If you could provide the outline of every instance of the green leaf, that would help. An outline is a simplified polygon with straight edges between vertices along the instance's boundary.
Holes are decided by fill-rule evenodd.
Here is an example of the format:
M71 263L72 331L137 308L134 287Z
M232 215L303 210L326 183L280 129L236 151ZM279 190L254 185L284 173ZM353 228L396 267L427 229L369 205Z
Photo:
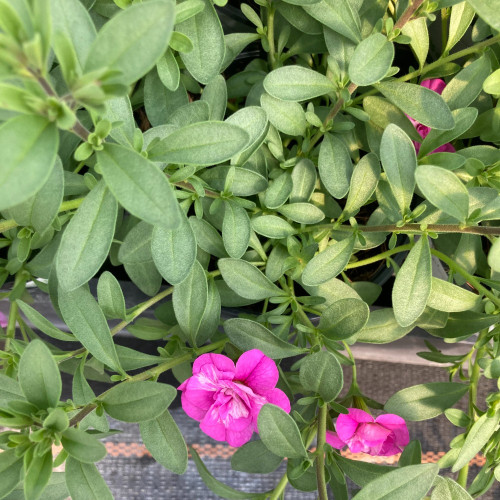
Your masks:
M94 464L83 463L69 456L65 464L66 483L72 500L113 500L113 496L104 480Z
M450 312L455 312L466 311L472 309L480 302L481 298L480 296L473 293L453 284L437 278L432 277L432 288L431 293L427 302L428 306L441 311Z
M374 33L357 45L349 64L349 76L352 82L359 86L367 86L382 80L389 70L392 64L394 57L394 47L393 43L388 41L386 37L380 33Z
M310 5L304 5L303 8L307 13L332 30L346 37L357 44L361 41L361 24L357 10L353 5L353 2L349 0L324 0Z
M153 229L151 244L151 252L156 267L164 279L170 284L175 285L183 281L189 274L196 259L197 247L195 235L191 226L187 218L183 212L179 210L180 225L174 229L167 229L162 226L157 226Z
M325 76L313 70L295 65L293 66L286 66L270 72L264 79L264 87L267 93L276 98L287 101L299 101L308 100L333 92L335 88L334 84Z
M177 393L176 389L172 386L161 383L149 381L136 381L132 382L125 382L113 387L99 398L102 403L105 410L111 417L124 422L141 422L150 420L159 416L165 411L175 398Z
M287 200L291 193L293 188L293 184L291 176L287 171L278 176L275 180L271 182L265 193L264 203L268 208L275 209L283 205Z
M194 448L190 448L191 455L196 465L199 474L203 481L211 491L215 493L218 496L224 498L237 500L254 499L259 494L241 492L230 487L213 477L206 467Z
M208 282L208 293L207 302L201 321L197 336L197 341L198 345L202 345L218 331L221 315L221 297L217 286L214 279L210 279Z
M100 276L97 287L97 292L99 305L106 317L112 319L120 319L124 320L126 317L126 309L124 296L119 283L112 273L106 271Z
M290 203L301 202L308 202L313 194L317 180L316 167L311 160L304 158L299 160L293 169L291 175L293 188L290 194Z
M455 121L455 127L450 131L431 130L422 142L419 152L419 157L421 158L442 145L452 141L467 131L475 121L478 113L476 108L462 108L451 111Z
M180 283L175 285L172 299L176 318L182 331L192 346L197 346L197 337L202 317L206 307L208 298L208 285L205 271L199 262L196 260L188 276Z
M224 330L233 344L243 351L254 349L259 349L267 356L273 359L279 359L294 356L301 354L303 350L278 338L269 330L259 323L248 319L238 318L232 318L224 322Z
M227 96L227 88L225 78L221 75L217 75L209 81L203 90L201 100L208 103L210 111L209 116L209 120L218 121L223 120L226 112Z
M406 420L411 421L418 421L431 419L439 415L459 401L468 390L468 386L460 383L448 382L432 382L434 383L421 384L406 388L396 393L388 399L384 407L387 412L397 414Z
M127 84L133 83L149 71L167 48L173 28L174 18L174 2L167 0L152 0L143 4L134 5L120 12L104 25L91 46L85 65L85 72L102 68L107 68L122 72L117 79L120 83Z
M109 133L110 137L120 144L127 146L132 146L134 142L135 121L130 100L127 96L111 99L106 101L106 110L102 116L102 118L110 121L111 123L116 122L121 122L121 124L113 127Z
M396 276L392 293L392 299L395 317L400 326L405 327L409 326L415 322L424 310L431 291L431 280L432 276L431 255L427 236L422 236L410 251L405 261Z
M366 325L370 313L368 305L364 301L354 298L344 298L336 301L327 307L322 313L318 328L325 337L334 340L343 340L351 337L360 331Z
M59 293L59 304L62 316L64 320L74 335L87 350L97 359L114 370L121 373L123 372L118 359L112 337L107 323L104 314L91 294L87 286L83 286L73 291L69 292Z
M450 478L438 477L438 481L432 492L431 500L472 500L473 497L461 486Z
M6 407L9 401L17 400L21 400L24 398L22 390L17 381L12 378L0 373L0 407Z
M500 272L500 238L497 238L493 243L492 247L490 249L488 256L488 263L493 270L497 272Z
M232 183L231 191L233 195L247 197L264 191L268 185L267 179L260 174L246 168L230 166L220 166L205 170L200 177L213 188L218 191L224 191L226 178L229 172L234 168L234 177Z
M218 16L212 4L209 0L202 0L205 5L203 10L185 21L176 25L176 30L190 38L195 48L190 52L180 54L181 58L187 69L195 79L202 83L206 84L213 78L218 75L224 60L225 48L224 33Z
M71 291L88 282L100 268L108 256L114 234L118 208L116 201L102 180L86 197L64 231L56 258L56 266L60 288L64 291Z
M459 2L458 4L454 5L451 10L448 32L448 38L444 52L447 53L463 38L475 15L474 10L468 2Z
M249 243L251 231L250 220L246 211L242 206L235 202L231 201L225 201L224 206L224 214L222 230L222 235L225 249L230 256L237 259L241 258L246 251Z
M354 238L350 237L333 243L321 252L314 256L312 260L308 262L302 274L302 283L307 286L315 286L325 282L337 276L345 267L349 261L354 247Z
M49 350L41 340L37 339L29 343L22 355L19 364L19 383L22 390L28 401L42 409L55 408L59 402L61 396L62 384L58 367Z
M285 238L296 233L296 229L282 218L275 215L261 215L263 216L256 217L251 220L252 229L257 233L269 238L278 239Z
M432 128L443 130L447 130L452 129L455 125L454 120L449 107L440 95L433 91L419 85L394 81L389 82L383 82L376 85L377 89L390 101L397 106L404 112L419 122Z
M53 462L51 449L42 456L34 456L28 468L25 473L24 482L24 491L26 500L36 500L41 497L49 481L52 474Z
M186 444L182 435L175 421L167 410L157 417L153 419L139 424L141 437L146 447L150 452L155 460L167 469L172 471L177 474L185 474L188 462L188 456Z
M124 370L134 370L150 366L164 361L164 358L143 353L123 346L117 345L116 350L121 364Z
M200 219L195 216L190 216L189 221L195 235L197 244L201 249L210 254L222 258L227 256L222 237L219 233L210 223L203 219Z
M266 298L286 295L286 293L275 285L258 269L250 263L240 259L227 258L218 260L218 266L224 280L229 287L240 296L248 299L257 300L262 300Z
M262 144L266 138L269 130L269 122L266 113L262 108L254 106L248 106L238 110L229 117L226 122L240 127L248 133L250 138L248 145L243 151L231 159L231 164L238 165L243 165Z
M398 461L398 467L404 467L412 465L417 465L421 463L422 457L422 449L420 441L416 440L411 440L408 444L404 449Z
M302 107L299 103L291 101L284 101L276 98L264 92L260 97L261 106L265 111L270 122L280 131L288 135L295 136L305 135L307 124L305 113Z
M487 77L483 84L483 89L485 93L492 94L500 94L500 69L498 69Z
M291 416L277 406L270 404L265 404L259 412L258 421L259 434L262 441L267 448L275 454L281 457L294 458L304 458L308 456L305 448L297 425Z
M325 215L321 209L310 203L292 203L281 206L278 210L281 214L297 223L306 224L317 224L325 218Z
M458 338L472 335L483 329L491 326L498 322L498 316L482 314L472 311L465 312L451 313L444 328L425 328L432 335L443 338Z
M380 157L390 185L391 190L403 215L409 210L415 186L415 171L417 167L417 163L414 145L404 131L395 125L388 125L383 134L380 146Z
M420 17L407 22L402 29L402 34L411 38L410 45L418 61L421 69L426 61L429 49L429 35L427 27L427 19L424 17Z
M74 427L70 427L62 434L61 443L65 451L72 457L83 463L92 464L104 458L107 453L105 446L92 435Z
M350 181L350 185L344 211L348 215L352 215L364 205L365 205L374 193L377 186L381 171L379 162L377 156L373 153L369 153L362 158L355 167Z
M15 116L1 125L0 130L0 149L2 153L2 160L0 164L0 210L4 210L22 203L34 195L45 183L50 176L55 163L59 140L57 126L42 116L28 115Z
M469 416L462 410L453 408L445 410L444 414L449 421L454 425L458 427L466 427L470 424L471 420Z
M172 50L169 48L161 58L157 61L157 65L156 67L159 78L165 87L170 91L175 92L179 87L180 77L180 73L179 66L176 60Z
M149 153L150 160L172 163L179 163L206 166L221 163L231 158L246 148L249 140L248 133L238 126L225 122L208 121L192 124L173 131L165 139L161 140L152 147Z
M21 310L29 321L39 330L54 339L65 341L76 341L77 339L73 336L59 329L37 311L24 302L18 300L16 302Z
M137 217L151 224L163 226L170 230L177 227L180 221L177 209L177 203L172 189L167 179L158 167L138 153L120 145L106 143L103 150L97 152L97 159L105 181L110 190L124 208Z
M300 368L300 382L305 389L320 395L322 399L326 402L333 400L340 392L343 386L343 371L336 357L331 353L327 351L320 351L306 357Z
M439 469L438 464L420 464L396 469L387 473L365 485L363 489L353 497L353 500L398 500L402 498L406 500L420 500L425 496L432 485L438 473Z
M434 205L442 211L464 223L468 216L469 206L469 197L467 189L456 175L452 172L443 168L430 165L420 165L415 172L415 177L419 188L427 199Z
M489 76L491 68L489 57L483 56L467 66L462 70L447 84L442 93L442 97L451 110L466 107L473 102L480 93L482 89L485 79Z
M387 473L395 470L395 467L370 463L358 460L353 460L337 455L335 458L336 463L349 478L360 487L364 487L369 483Z
M497 31L500 30L500 12L498 9L499 5L498 0L467 0L467 1L484 21L491 26L493 26Z
M321 144L318 162L318 169L321 180L326 189L334 198L341 199L347 194L353 169L352 163L348 148L342 140L333 134L326 133Z
M0 498L3 498L9 494L17 486L21 479L21 474L23 467L23 458L17 456L16 451L17 450L12 449L0 452L0 476L2 480L0 483Z
M361 342L379 344L390 343L403 337L411 331L412 331L415 326L411 325L404 327L400 326L396 320L393 309L391 308L384 308L371 311L368 321L365 326L356 337L356 342Z
M132 264L144 262L152 260L151 249L151 240L154 227L145 222L141 221L134 226L132 228L127 234L118 252L118 258L121 263L128 264Z
M275 471L282 462L282 458L269 451L268 449L260 439L255 441L251 441L238 448L231 458L231 468L234 470L248 473L267 474Z
M468 433L467 436L456 461L452 468L452 472L456 472L468 464L472 458L474 458L477 453L481 451L490 438L497 429L500 421L500 412L497 411L493 416L489 417L487 413L483 414L474 424Z
M47 485L44 490L43 500L64 500L69 497L69 493L65 483L65 476L64 472L53 472ZM4 499L7 500L25 500L25 497L23 489L23 484L19 483L15 489Z

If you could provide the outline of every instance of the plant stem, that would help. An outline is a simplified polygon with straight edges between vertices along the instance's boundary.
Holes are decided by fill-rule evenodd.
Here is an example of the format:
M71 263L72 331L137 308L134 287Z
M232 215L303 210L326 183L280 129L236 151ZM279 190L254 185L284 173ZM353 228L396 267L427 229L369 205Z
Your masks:
M276 63L276 52L274 36L274 23L275 7L270 2L267 7L267 38L269 45L269 58L271 69L276 69L277 64Z
M423 4L424 0L413 0L407 8L403 13L396 23L393 28L402 29L407 22L411 20L412 17L421 5Z
M17 302L13 301L10 305L8 322L6 332L6 338L4 348L4 350L8 352L10 348L11 339L15 339L15 331L17 318L18 308Z
M322 407L319 408L319 415L317 437L317 447L316 452L317 456L316 461L316 471L319 500L328 500L325 477L325 465L324 448L326 441L326 427L328 411L328 404L324 403Z
M346 269L350 269L360 267L371 264L377 262L381 260L385 260L386 258L398 253L411 250L413 245L409 244L405 244L386 251L379 254L375 256L362 260L356 262L350 263L346 266Z
M460 274L479 292L483 295L487 297L491 301L498 307L500 307L500 299L482 285L476 277L470 274L453 260L449 257L442 253L434 249L431 249L431 253L447 264L451 270Z
M288 477L286 473L282 476L282 477L280 481L273 491L269 498L269 500L278 500L281 495L285 489L288 483Z

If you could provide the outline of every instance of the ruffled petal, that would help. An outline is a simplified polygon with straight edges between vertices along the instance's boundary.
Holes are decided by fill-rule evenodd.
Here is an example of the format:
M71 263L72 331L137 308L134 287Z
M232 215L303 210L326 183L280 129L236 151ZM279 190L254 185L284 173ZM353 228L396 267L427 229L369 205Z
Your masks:
M226 440L230 446L239 447L250 441L254 430L252 425L250 425L241 431L237 431L231 428L226 429Z
M275 387L279 377L279 373L277 368L275 362L265 355L259 349L254 349L249 351L244 352L236 363L236 368L234 380L241 381L258 393L271 389Z
M204 354L200 356L194 361L193 368L193 376L203 370L205 372L209 373L212 371L206 369L210 367L210 365L217 370L219 378L230 380L234 377L235 366L232 360L226 356L219 354L210 353L208 354Z
M356 431L356 435L359 440L363 442L369 446L374 446L383 444L384 442L391 433L391 430L384 427L384 426L374 423L364 423L359 425L358 429Z
M346 446L346 443L341 440L338 436L337 433L329 430L327 430L326 433L326 442L331 446L336 449L341 449Z
M336 425L335 425L337 433L341 440L348 442L352 438L356 431L359 424L365 422L373 422L373 417L367 413L362 410L355 408L348 408L349 414L340 414L337 419Z
M221 441L226 441L226 428L223 423L218 421L218 417L217 410L211 408L206 414L200 424L200 429L210 437L216 440Z
M422 86L434 91L439 94L442 94L443 91L446 86L446 82L441 79L427 79L422 82L421 85Z
M185 392L183 392L181 396L181 404L184 411L187 415L195 420L200 421L204 418L208 410L201 408L190 401Z
M267 402L278 406L286 412L290 414L291 407L289 398L286 395L281 389L275 388L269 391L268 391L263 394L267 401Z
M377 417L376 422L382 425L391 431L393 435L393 440L395 445L401 449L408 445L410 438L408 429L405 420L397 415L391 414L387 414Z
M433 153L446 152L452 153L457 151L456 150L452 144L448 143L446 143L433 151Z

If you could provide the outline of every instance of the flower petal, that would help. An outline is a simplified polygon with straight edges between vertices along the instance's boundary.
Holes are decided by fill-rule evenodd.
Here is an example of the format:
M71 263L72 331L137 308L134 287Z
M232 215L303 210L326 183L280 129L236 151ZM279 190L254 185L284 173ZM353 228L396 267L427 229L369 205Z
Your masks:
M361 441L370 446L381 445L387 438L391 434L391 430L386 428L380 424L372 423L364 423L359 425L358 429L356 431L356 435Z
M349 441L355 433L359 424L365 422L372 422L374 421L372 416L362 410L355 408L348 408L349 414L340 414L335 425L338 436L345 442Z
M204 418L206 414L208 409L204 409L191 402L184 391L181 396L181 404L184 411L187 415L195 420L200 421Z
M208 411L203 419L200 424L200 429L210 437L216 440L221 441L226 441L226 429L222 422L218 421L218 411L212 408Z
M337 433L329 430L327 430L326 433L326 442L332 447L337 449L341 449L346 446L346 443L341 440L338 436Z
M226 439L229 445L235 447L239 447L250 441L250 440L254 431L252 424L246 428L241 431L236 431L231 428L226 430Z
M446 82L441 79L427 79L422 82L421 85L422 86L441 94L446 86Z
M5 328L7 326L8 322L8 320L5 314L1 312L0 313L0 327Z
M259 349L253 349L243 353L236 364L236 370L234 379L244 383L256 392L266 391L275 387L279 377L279 373L277 368L275 362L266 356Z
M219 354L210 353L208 354L204 354L200 356L194 361L193 368L193 375L198 374L204 367L206 368L202 371L206 371L207 365L211 365L219 372L224 375L218 377L231 380L235 371L235 366L232 360L226 356Z
M274 404L284 410L285 412L290 413L291 407L289 398L286 395L281 389L275 388L263 394L266 399L268 403Z
M395 446L402 448L408 445L410 438L408 429L405 420L397 415L391 414L386 414L377 417L376 422L382 425L388 429L393 433Z

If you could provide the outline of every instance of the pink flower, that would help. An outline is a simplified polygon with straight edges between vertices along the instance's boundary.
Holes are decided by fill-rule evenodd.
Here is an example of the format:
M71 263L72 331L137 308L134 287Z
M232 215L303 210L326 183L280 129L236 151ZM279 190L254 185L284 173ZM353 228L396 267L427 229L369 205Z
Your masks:
M182 391L182 406L187 415L200 422L200 429L214 439L220 441L227 441L229 445L239 447L249 441L254 431L258 432L257 425L258 414L264 404L271 403L280 407L289 414L290 402L284 392L275 387L278 381L279 375L275 362L266 356L260 350L254 349L242 354L235 366L231 359L221 354L204 354L195 360L193 367L193 375L181 384L178 389Z
M355 408L348 408L349 414L339 414L335 427L337 432L327 431L326 440L333 448L340 449L347 445L352 453L364 452L374 456L390 456L400 453L409 442L409 433L404 419L394 414L387 414L381 415L375 419L365 411Z
M446 85L446 83L441 79L429 79L422 82L421 85L440 94L442 93ZM411 117L407 115L410 120L415 127L420 136L424 139L430 132L431 128L420 123ZM455 148L449 143L446 143L433 151L432 153L447 152L456 152ZM416 141L412 141L418 154L422 143Z
M7 326L8 322L8 320L6 316L1 311L0 313L0 327L5 328Z

